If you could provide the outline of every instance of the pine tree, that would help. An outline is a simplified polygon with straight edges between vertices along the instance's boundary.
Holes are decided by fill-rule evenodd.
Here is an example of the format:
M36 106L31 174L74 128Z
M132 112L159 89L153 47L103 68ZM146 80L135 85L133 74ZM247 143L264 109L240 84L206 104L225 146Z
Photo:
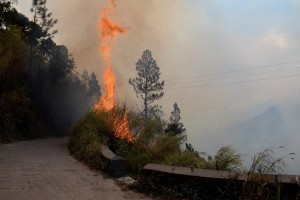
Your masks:
M145 118L149 117L158 117L158 114L160 111L161 106L157 105L153 105L154 101L160 99L164 94L163 89L164 85L164 81L159 81L160 77L160 69L157 65L155 60L152 57L151 50L145 50L142 56L136 64L137 77L133 79L129 78L129 83L133 86L136 93L143 101L144 107L142 112Z
M93 104L97 102L98 102L99 99L101 95L101 89L98 82L96 75L93 71L92 73L89 77L89 81L88 83L89 87L89 91L90 95L92 95L93 100Z
M51 32L48 31L58 22L56 21L58 20L50 18L52 17L52 13L50 12L48 12L48 10L46 6L47 0L33 0L32 5L31 12L33 12L34 13L33 22L37 24L41 27L42 31L42 34L44 38L53 37L53 35L57 33L57 30L54 30Z
M185 132L187 130L183 127L185 126L180 122L181 118L180 114L180 110L177 103L175 102L174 106L173 104L174 109L171 113L171 115L169 121L171 121L167 124L167 128L165 130L166 133L174 134L175 135L179 135Z
M51 33L50 30L57 23L57 19L52 19L52 13L48 11L47 7L46 6L47 0L33 0L32 2L32 6L31 11L34 14L33 19L33 23L31 23L31 32L30 37L29 64L29 74L31 75L32 66L33 52L33 47L34 45L38 45L44 49L45 49L49 50L50 48L49 44L51 43L51 39L57 32L57 30L53 30Z

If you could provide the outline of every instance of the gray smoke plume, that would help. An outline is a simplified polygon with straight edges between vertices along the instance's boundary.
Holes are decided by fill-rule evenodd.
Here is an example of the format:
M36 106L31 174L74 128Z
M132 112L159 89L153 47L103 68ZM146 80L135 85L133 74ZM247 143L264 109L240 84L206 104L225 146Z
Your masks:
M296 23L299 19L300 7L299 1L275 1L270 0L245 2L235 0L228 2L205 0L201 1L189 0L116 0L117 7L115 12L111 17L119 24L128 28L127 34L118 37L113 48L113 67L117 77L117 94L119 103L126 101L129 106L136 107L141 106L127 80L136 76L135 65L144 50L149 49L161 70L162 78L166 82L165 95L160 102L163 106L166 120L176 100L181 110L183 123L187 129L188 138L197 150L213 153L222 145L231 144L241 147L237 138L242 137L242 133L238 136L227 132L228 128L254 118L277 104L291 106L280 106L280 111L286 120L296 117L287 107L298 107L297 103L280 99L292 99L294 94L298 89L299 77L280 78L272 79L272 77L295 75L298 71L292 71L299 63L279 65L273 67L227 73L225 72L290 61L299 60L300 46L299 36L300 28ZM72 0L53 0L48 2L50 10L59 21L56 27L59 31L55 39L58 43L65 44L73 55L79 70L86 68L95 72L101 83L101 58L98 50L99 42L97 24L99 20L99 13L109 2L105 0L92 0L88 1ZM299 125L290 120L282 127L283 133L267 147L281 145L281 138L286 137L285 144L287 151L299 153L295 159L299 166L300 160L300 148L294 143L299 140L296 130ZM264 144L259 141L253 141L260 144L263 150ZM238 148L244 153L249 149ZM267 79L264 81L254 81L257 79ZM271 132L268 137L273 137Z

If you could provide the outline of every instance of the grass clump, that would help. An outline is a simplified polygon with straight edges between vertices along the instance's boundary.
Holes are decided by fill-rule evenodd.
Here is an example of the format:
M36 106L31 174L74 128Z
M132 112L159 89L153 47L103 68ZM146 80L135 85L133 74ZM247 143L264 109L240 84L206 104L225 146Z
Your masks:
M271 199L286 199L285 193L281 191L282 187L281 183L277 181L276 177L284 172L286 165L284 159L290 156L294 155L294 153L291 153L286 156L281 157L277 157L274 152L273 148L269 148L255 155L252 159L252 164L250 168L246 174L246 178L243 185L243 199L262 199L266 200ZM274 179L275 176L275 181Z

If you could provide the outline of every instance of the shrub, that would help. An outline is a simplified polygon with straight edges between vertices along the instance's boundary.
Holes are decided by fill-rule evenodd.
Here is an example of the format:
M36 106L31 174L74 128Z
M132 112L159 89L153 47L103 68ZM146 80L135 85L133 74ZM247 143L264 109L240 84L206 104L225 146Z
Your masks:
M217 153L214 157L214 167L217 171L218 170L239 171L240 170L242 166L242 162L241 157L231 145L227 145L220 148Z
M99 124L101 118L99 114L93 111L92 111L74 126L71 131L71 135L69 145L69 149L71 153L78 159L86 163L94 168L104 170L105 165L101 158L101 150L102 144L106 144L109 139L105 136L100 134L97 132L103 128L102 124Z
M205 160L202 159L198 156L193 153L188 151L184 151L184 152L171 155L169 155L163 163L164 164L178 166L196 167L204 165Z

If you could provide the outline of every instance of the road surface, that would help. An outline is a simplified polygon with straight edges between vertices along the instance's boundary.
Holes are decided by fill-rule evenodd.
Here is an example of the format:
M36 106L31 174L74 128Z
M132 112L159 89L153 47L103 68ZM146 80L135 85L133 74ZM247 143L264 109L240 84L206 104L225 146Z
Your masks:
M136 193L132 191L123 191L112 179L106 178L100 173L91 170L70 156L67 149L68 138L52 138L50 139L41 139L37 140L20 142L11 144L0 145L0 200L104 200L139 199L147 199L144 195Z

